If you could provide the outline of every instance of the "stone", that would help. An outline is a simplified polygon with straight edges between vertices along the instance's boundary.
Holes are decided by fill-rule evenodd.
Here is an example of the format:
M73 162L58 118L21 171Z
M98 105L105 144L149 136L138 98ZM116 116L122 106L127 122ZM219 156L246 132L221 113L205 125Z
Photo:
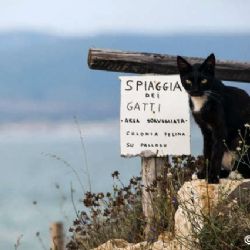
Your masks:
M131 244L126 241L122 239L113 239L101 245L96 248L92 249L95 250L115 250L126 249L128 246L133 245Z
M177 210L175 214L175 233L176 237L184 246L191 243L189 242L194 242L194 246L190 246L195 250L195 241L194 236L203 226L203 218L211 213L211 212L218 204L221 200L227 199L229 202L235 200L233 199L238 198L243 189L248 190L248 194L247 197L249 197L250 185L250 179L236 180L225 179L221 179L219 184L209 184L204 180L195 180L187 182L182 186L178 192L178 199L179 205Z
M146 249L151 250L178 250L180 249L177 240L170 240L170 238L165 236L165 238L159 239L155 242L151 244L146 242L146 241L135 244L132 244L120 239L110 240L109 241L94 249L92 250L142 250ZM168 232L164 234L168 235Z

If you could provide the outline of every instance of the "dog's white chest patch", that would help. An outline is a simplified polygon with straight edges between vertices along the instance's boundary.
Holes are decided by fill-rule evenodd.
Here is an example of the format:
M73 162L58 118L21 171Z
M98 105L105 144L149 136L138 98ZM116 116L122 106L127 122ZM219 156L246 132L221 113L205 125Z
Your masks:
M191 100L193 105L193 111L195 112L199 112L207 101L208 99L206 95L202 95L204 96L191 96Z

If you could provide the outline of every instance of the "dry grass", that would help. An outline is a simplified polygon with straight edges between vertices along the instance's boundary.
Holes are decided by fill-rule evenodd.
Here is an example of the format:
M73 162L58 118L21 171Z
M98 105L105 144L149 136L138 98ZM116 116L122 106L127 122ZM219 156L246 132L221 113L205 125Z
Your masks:
M89 192L85 193L83 200L83 210L78 215L69 231L72 233L71 240L67 245L67 249L72 250L88 250L98 246L106 242L111 239L123 239L131 243L136 243L145 241L144 229L146 221L143 215L141 202L142 196L142 185L140 177L133 177L126 186L120 181L119 174L116 170L112 175L114 182L112 193L93 193ZM202 229L193 223L193 237L194 241L187 244L187 249L193 249L194 245L197 249L208 250L214 249L219 250L249 249L249 245L244 242L244 237L250 234L250 202L249 189L246 193L242 192L240 198L229 202L227 199L221 199L218 206L208 214L196 214L192 211L187 211L192 213L192 219L196 216L205 223ZM165 231L174 233L174 215L178 206L177 196L177 192L184 182L191 179L191 175L195 169L200 168L204 163L202 157L196 158L183 156L181 157L173 157L170 163L164 170L161 177L158 177L155 183L151 186L147 187L148 191L155 193L152 203L154 214L152 231L153 239L157 238L159 234Z

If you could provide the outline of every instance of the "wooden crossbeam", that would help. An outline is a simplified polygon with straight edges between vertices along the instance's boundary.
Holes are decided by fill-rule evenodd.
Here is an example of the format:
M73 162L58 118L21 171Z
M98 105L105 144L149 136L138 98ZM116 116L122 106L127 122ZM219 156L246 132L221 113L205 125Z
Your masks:
M176 74L178 73L176 61L176 56L167 55L163 54L147 53L133 52L119 51L103 49L93 49L93 48L89 50L88 60L88 64L91 69L121 72L143 74L151 73L154 74ZM246 82L250 82L250 63L244 63L240 62L228 61L216 60L216 77L221 80L230 81ZM203 62L206 58L183 57L193 64Z

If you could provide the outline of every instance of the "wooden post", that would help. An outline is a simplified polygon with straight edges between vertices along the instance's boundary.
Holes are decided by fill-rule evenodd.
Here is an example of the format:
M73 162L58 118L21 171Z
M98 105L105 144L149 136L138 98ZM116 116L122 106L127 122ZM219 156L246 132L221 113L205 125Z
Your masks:
M121 72L143 74L147 73L160 74L168 75L166 74L178 74L176 59L176 56L172 56L168 55L151 53L127 52L123 51L117 51L101 49L90 49L88 57L88 64L91 69L103 70ZM233 62L229 61L216 60L216 77L221 80L232 81L246 82L250 82L250 63ZM204 62L205 58L185 57L191 64Z
M143 188L142 189L142 202L143 212L147 222L144 233L145 233L146 240L151 241L155 240L157 236L155 231L154 216L155 215L154 206L151 204L155 201L153 201L153 197L157 194L151 192L150 189L156 181L159 176L163 174L163 170L165 165L167 161L167 157L158 157L160 158L154 157L142 157L141 160L141 165L142 167L141 171Z
M64 234L63 223L59 222L57 222L52 224L51 225L50 229L51 241L51 250L64 250Z

